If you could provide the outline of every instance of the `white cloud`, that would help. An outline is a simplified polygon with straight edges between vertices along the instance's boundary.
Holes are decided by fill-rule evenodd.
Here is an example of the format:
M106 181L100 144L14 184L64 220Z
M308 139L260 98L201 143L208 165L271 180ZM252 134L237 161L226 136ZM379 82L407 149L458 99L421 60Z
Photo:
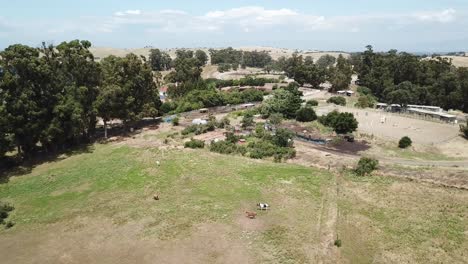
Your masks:
M120 11L113 14L116 16L121 16L119 17L130 15L140 15L142 13L141 10L128 10L124 11Z
M167 33L190 32L236 31L248 33L270 29L280 29L298 32L317 31L323 30L341 32L350 32L355 33L362 32L369 28L381 26L385 29L391 29L401 28L413 24L430 22L439 23L446 23L454 21L456 11L452 9L428 12L385 14L377 14L354 16L334 16L328 17L303 13L293 10L284 8L280 9L269 9L257 6L248 6L223 10L216 10L208 12L198 17L181 10L172 10L148 11L134 10L118 11L95 29L101 32L111 32L128 24L136 24L141 25L152 32L163 31Z
M456 18L456 11L453 9L448 9L438 12L425 12L417 13L413 16L417 19L421 21L437 22L442 23L446 23L454 21Z

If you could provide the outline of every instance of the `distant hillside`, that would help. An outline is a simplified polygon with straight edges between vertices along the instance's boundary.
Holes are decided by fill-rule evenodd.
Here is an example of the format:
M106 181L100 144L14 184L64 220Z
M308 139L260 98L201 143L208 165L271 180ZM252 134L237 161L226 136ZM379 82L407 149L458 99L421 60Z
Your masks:
M326 54L328 54L337 57L342 53L345 57L349 57L349 53L333 52L314 51L304 50L298 50L278 48L268 47L238 47L235 49L240 49L246 51L267 51L271 55L273 59L277 59L282 56L289 57L295 52L298 51L300 55L307 56L311 56L315 60ZM124 49L113 48L105 47L94 47L90 49L91 51L97 59L101 59L110 55L122 57L130 53L133 53L137 55L142 55L147 57L151 48ZM169 53L171 57L175 58L175 52L178 48L172 48L170 49L162 49ZM208 53L209 48L191 48L187 50L196 50L201 49Z

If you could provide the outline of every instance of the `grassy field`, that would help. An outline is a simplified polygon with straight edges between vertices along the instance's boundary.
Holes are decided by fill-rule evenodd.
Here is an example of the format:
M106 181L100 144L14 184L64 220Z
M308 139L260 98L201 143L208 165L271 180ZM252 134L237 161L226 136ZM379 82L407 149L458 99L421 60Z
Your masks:
M468 261L467 246L468 192L379 177L358 178L291 164L278 164L239 157L214 154L204 150L162 150L146 147L132 147L124 142L105 145L96 145L86 152L39 165L27 173L9 178L7 183L0 184L0 201L12 203L16 208L8 219L17 223L12 229L0 230L0 253L3 263L84 263L283 263L460 263ZM245 210L254 211L256 202L267 202L272 206L270 211L260 212L254 221L245 217ZM332 245L337 236L342 240L343 246L338 248ZM160 201L153 200L153 194L160 194Z

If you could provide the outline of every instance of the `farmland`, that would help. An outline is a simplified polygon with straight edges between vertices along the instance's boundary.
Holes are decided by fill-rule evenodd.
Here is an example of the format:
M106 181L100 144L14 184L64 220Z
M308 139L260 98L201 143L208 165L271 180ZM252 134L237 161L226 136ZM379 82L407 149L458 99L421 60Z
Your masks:
M468 261L465 249L468 245L466 237L468 208L466 191L383 176L356 177L345 171L336 170L328 171L295 164L280 164L234 156L225 156L202 150L181 149L178 138L166 144L159 133L166 135L175 129L163 124L159 130L146 130L135 136L115 143L96 144L48 162L10 173L6 182L0 185L0 199L16 206L10 217L16 224L13 228L0 231L0 251L4 263L27 263L38 262L79 263L89 261L104 263L127 262L152 263L156 260L162 263L218 263L260 262L287 263L309 262L316 263L366 263L373 262L388 263L441 262L460 263ZM248 219L243 213L248 210L255 210L256 202L269 202L272 210L259 212L256 219ZM337 238L343 243L339 248L333 245ZM153 194L159 194L160 200L153 200Z

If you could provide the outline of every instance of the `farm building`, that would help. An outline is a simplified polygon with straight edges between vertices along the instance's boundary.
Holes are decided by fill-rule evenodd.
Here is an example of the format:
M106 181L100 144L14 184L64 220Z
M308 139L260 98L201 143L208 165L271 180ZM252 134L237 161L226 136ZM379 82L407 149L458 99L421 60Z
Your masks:
M436 119L440 119L441 121L450 122L455 122L456 118L456 116L440 111L433 111L416 108L409 107L408 109L407 107L407 112L427 117L435 118Z

